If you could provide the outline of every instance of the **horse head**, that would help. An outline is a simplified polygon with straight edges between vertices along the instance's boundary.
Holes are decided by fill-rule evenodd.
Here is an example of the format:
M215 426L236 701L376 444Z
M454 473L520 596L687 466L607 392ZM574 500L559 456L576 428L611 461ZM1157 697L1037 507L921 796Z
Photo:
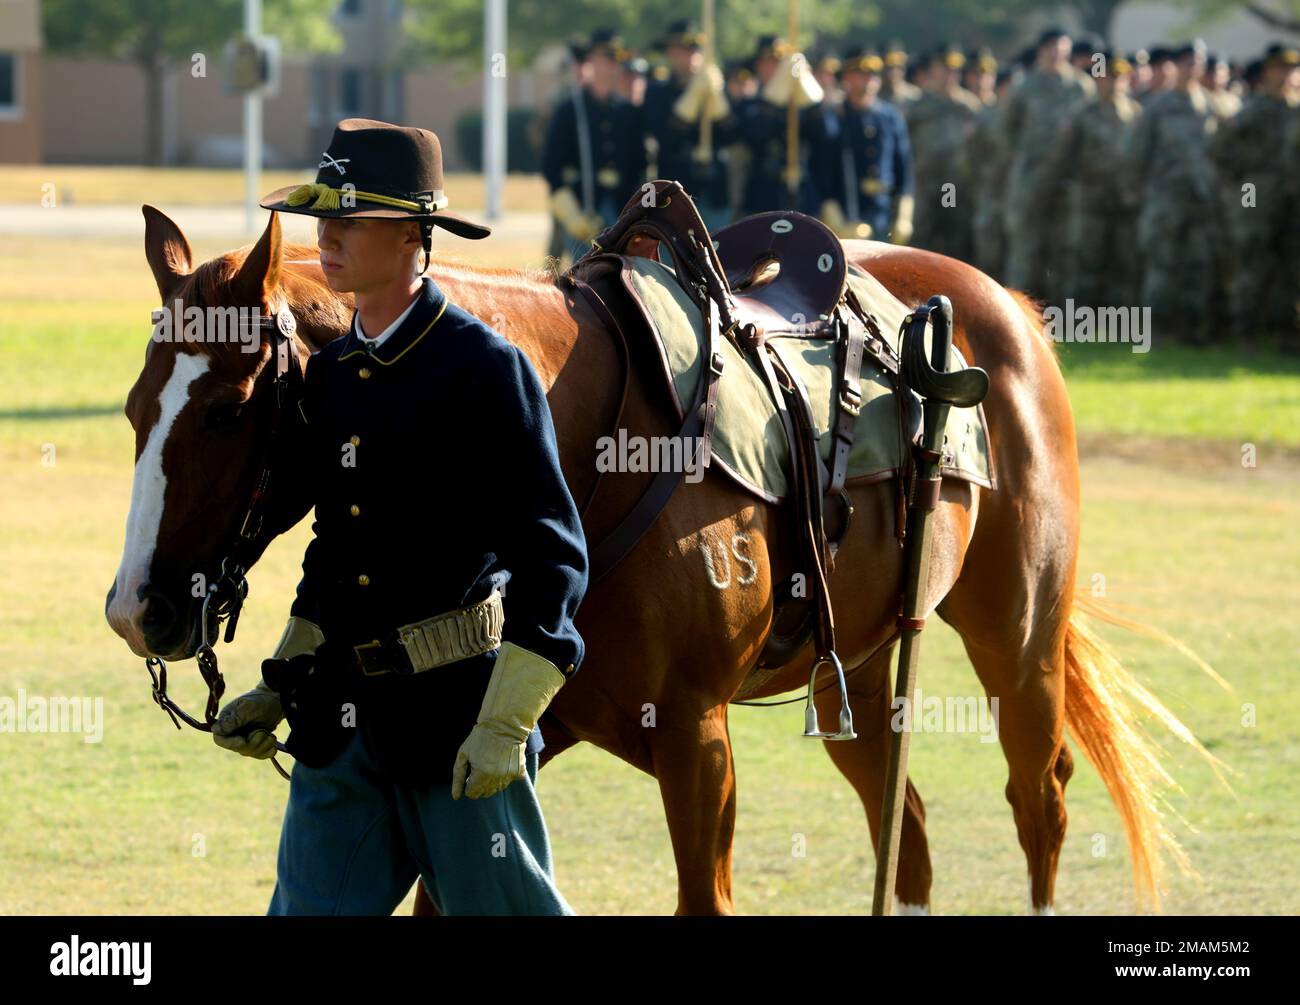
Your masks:
M279 220L274 212L262 236L248 252L230 252L194 267L191 247L178 226L161 211L145 204L146 255L162 299L140 373L127 398L124 411L135 432L135 469L122 558L104 608L110 625L136 655L178 659L194 655L202 636L201 614L208 585L222 577L222 562L235 540L272 447L267 441L277 405L274 335L262 320L287 309L297 321L297 330L289 335L289 385L299 389L310 352L346 327L348 312L318 279L285 273ZM268 528L250 557L255 561L271 538L302 518L299 512ZM291 399L278 407L297 407Z

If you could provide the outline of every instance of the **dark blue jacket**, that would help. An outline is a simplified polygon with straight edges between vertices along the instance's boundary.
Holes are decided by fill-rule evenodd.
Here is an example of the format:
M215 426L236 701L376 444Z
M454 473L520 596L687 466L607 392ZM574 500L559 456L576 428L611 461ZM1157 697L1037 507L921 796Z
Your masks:
M913 186L912 158L907 127L902 115L893 104L877 99L868 108L858 110L844 103L826 124L827 128L813 133L810 139L811 174L818 207L827 199L837 201L848 217L853 215L851 191L857 195L857 217L873 227L875 240L885 240L892 223L892 202L898 196L911 193ZM846 168L845 150L850 154Z
M699 144L700 126L698 122L684 122L672 111L685 89L685 84L670 75L666 78L653 80L647 86L643 110L646 133L655 138L658 146L656 177L678 181L695 202L715 208L728 206L726 167L722 154L727 144L734 142L733 117L728 116L712 124L712 160L702 164L695 159L695 152Z
M292 614L314 621L328 639L352 645L392 638L397 627L476 602L488 596L494 583L504 588L504 639L545 657L568 677L582 662L585 646L572 621L587 585L587 546L576 508L561 471L554 428L542 385L528 356L499 334L452 303L427 276L418 301L401 326L370 354L352 330L310 357L298 418L304 445L291 476L315 501L315 521ZM366 677L357 722L388 755L393 774L415 776L428 766L435 780L448 782L455 754L475 723L497 650L415 675ZM541 733L534 729L528 749L541 749Z
M815 129L814 117L820 113L820 106L813 106L799 111L799 153L800 183L792 206L785 174L787 165L788 111L786 107L772 104L760 96L754 96L741 102L735 112L734 127L737 135L749 149L750 159L746 176L741 215L778 210L792 209L815 214L813 203L814 191L805 162L809 131Z
M602 203L612 204L616 214L645 181L646 165L645 146L641 110L619 95L613 95L606 101L598 101L589 90L584 90L583 99L591 147L593 178L594 211L599 212ZM557 105L549 122L543 150L542 169L551 193L565 186L573 190L580 206L583 198L581 175L582 162L579 143L579 122L575 101L570 97Z

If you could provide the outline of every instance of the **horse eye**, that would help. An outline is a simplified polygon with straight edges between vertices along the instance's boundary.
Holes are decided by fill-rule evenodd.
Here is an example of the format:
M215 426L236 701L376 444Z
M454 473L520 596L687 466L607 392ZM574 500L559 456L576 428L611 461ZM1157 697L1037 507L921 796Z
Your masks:
M235 404L218 404L209 408L205 416L205 428L211 431L228 431L237 425L243 414L244 408L242 404Z

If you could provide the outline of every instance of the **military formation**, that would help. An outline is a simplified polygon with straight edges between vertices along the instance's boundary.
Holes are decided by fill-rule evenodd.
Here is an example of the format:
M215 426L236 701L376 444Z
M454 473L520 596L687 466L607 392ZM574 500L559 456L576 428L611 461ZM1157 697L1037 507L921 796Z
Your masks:
M756 212L792 208L818 217L839 235L907 243L958 258L1048 303L1151 310L1155 330L1191 343L1277 331L1297 345L1300 261L1300 51L1277 43L1250 64L1236 68L1197 42L1123 54L1052 28L1008 65L988 51L945 45L915 57L897 43L807 56L778 36L762 36L750 57L719 67L710 61L707 40L692 21L680 19L650 44L653 66L607 28L571 45L572 81L551 103L542 156L555 224L551 254L579 257L647 178L677 178L694 198L711 230Z

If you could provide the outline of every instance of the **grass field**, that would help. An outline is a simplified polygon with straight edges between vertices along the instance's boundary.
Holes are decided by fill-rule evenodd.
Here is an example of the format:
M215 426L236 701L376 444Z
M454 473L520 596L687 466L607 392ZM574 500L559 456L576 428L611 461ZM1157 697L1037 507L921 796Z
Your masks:
M120 408L140 365L156 298L138 239L84 243L4 236L0 254L0 695L102 695L105 725L102 743L86 744L79 735L0 734L0 913L259 913L270 896L286 786L269 767L224 754L197 732L178 733L149 700L145 668L106 627L101 608L118 561L131 481L132 438ZM1159 347L1143 356L1115 346L1071 346L1062 352L1085 446L1082 586L1104 575L1107 598L1186 641L1233 684L1227 694L1184 659L1151 642L1106 628L1129 664L1236 774L1230 795L1191 752L1169 739L1169 765L1183 788L1171 794L1175 827L1202 876L1200 883L1175 877L1165 907L1173 913L1295 913L1299 908L1294 850L1300 819L1293 769L1300 755L1296 678L1300 487L1300 367L1285 358ZM872 857L861 805L816 744L800 738L801 709L734 709L731 718L740 792L734 868L737 910L751 914L829 914L869 912ZM584 744L550 765L539 779L562 889L579 913L671 913L675 904L675 872L656 782ZM913 743L913 779L926 801L934 870L934 908L942 914L1024 913L1024 861L1002 791L1006 775L1000 749L969 734L924 734ZM1068 793L1070 824L1057 887L1058 913L1126 913L1132 910L1128 860L1116 812L1082 755ZM308 532L305 524L275 543L254 572L238 640L221 655L235 692L250 686L283 626ZM937 622L925 635L920 682L928 694L978 695L978 685L953 633ZM201 703L198 679L186 663L175 668L174 691L188 707ZM1130 460L1117 447L1136 439L1155 446ZM1258 466L1242 468L1241 444L1258 446ZM114 199L113 178L80 187ZM792 855L794 835L806 836L807 856ZM195 243L201 257L225 248Z

